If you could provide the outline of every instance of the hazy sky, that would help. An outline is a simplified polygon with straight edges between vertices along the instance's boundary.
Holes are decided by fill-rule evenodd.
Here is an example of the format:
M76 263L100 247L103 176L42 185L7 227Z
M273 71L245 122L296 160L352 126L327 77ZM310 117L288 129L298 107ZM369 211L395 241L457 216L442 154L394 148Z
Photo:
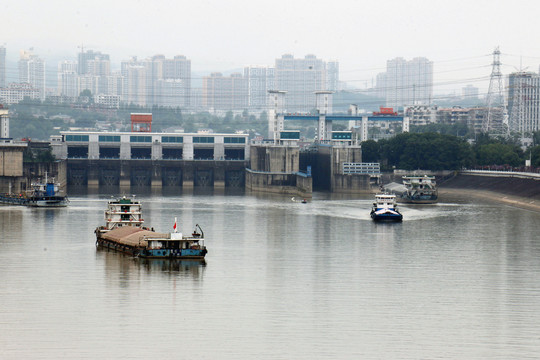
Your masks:
M19 50L33 47L35 52L49 63L53 59L75 59L80 46L110 54L113 68L119 66L120 61L134 55L143 58L159 53L169 57L181 54L191 59L193 71L204 72L238 69L246 65L272 65L282 54L289 53L297 57L313 54L322 59L340 61L340 78L358 87L370 86L376 74L385 70L387 60L399 56L409 59L423 55L434 62L435 84L445 84L458 89L471 82L487 89L491 69L491 53L497 45L502 51L503 73L507 74L521 65L536 73L540 64L540 36L539 18L540 2L534 0L524 1L477 0L429 1L392 0L366 1L342 0L294 0L250 1L246 0L140 1L94 0L90 1L32 0L3 0L0 43L4 43L8 52L8 60L17 61Z

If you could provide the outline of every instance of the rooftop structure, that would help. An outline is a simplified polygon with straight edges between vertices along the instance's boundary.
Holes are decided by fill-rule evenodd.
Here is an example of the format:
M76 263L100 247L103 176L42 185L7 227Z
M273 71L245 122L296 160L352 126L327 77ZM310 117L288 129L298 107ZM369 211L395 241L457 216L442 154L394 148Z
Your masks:
M134 132L151 132L152 117L152 113L132 113L131 116L131 131Z

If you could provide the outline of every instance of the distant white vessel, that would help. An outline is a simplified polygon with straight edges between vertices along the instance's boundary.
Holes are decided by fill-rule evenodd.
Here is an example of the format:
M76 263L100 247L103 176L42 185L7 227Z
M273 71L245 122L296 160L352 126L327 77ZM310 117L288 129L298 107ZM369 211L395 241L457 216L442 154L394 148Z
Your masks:
M402 178L403 184L390 183L382 187L383 189L388 192L395 194L398 201L407 203L426 204L434 203L438 201L438 192L435 177L426 175L422 176L403 176Z
M425 176L402 176L403 183L407 190L404 200L405 202L418 203L433 203L437 202L438 198L438 192L435 177L431 176L423 175Z

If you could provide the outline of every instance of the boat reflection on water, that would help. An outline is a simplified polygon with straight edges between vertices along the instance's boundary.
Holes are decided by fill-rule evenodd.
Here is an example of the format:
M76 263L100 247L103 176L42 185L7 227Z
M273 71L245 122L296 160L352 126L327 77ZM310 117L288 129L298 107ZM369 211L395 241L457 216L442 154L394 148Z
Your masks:
M189 271L198 272L199 268L203 268L207 265L205 260L200 261L194 260L170 260L150 259L140 258L139 263L144 267L149 270L174 271L178 272L183 271Z
M206 260L182 260L158 259L135 257L128 256L111 249L98 247L96 250L96 256L106 263L104 267L108 272L117 272L126 275L131 274L124 277L133 279L133 274L138 274L135 276L144 276L144 274L156 273L160 273L172 275L187 275L196 279L201 279L204 273L206 266Z

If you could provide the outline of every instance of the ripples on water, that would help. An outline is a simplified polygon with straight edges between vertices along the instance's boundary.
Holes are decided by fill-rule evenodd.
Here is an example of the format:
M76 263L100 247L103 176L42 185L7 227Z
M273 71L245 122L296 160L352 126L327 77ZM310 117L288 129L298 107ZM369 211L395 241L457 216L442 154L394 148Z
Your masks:
M398 224L375 224L369 218L371 198L345 199L318 194L307 204L295 203L287 196L141 196L147 224L168 232L177 216L182 230L189 231L198 222L204 229L209 250L206 263L147 261L96 249L93 229L102 223L107 196L92 195L72 197L70 207L62 209L35 209L0 205L0 359L115 358L280 359L416 359L420 358L473 359L537 358L540 348L540 274L539 214L500 205L489 205L470 202L401 207L405 220Z

